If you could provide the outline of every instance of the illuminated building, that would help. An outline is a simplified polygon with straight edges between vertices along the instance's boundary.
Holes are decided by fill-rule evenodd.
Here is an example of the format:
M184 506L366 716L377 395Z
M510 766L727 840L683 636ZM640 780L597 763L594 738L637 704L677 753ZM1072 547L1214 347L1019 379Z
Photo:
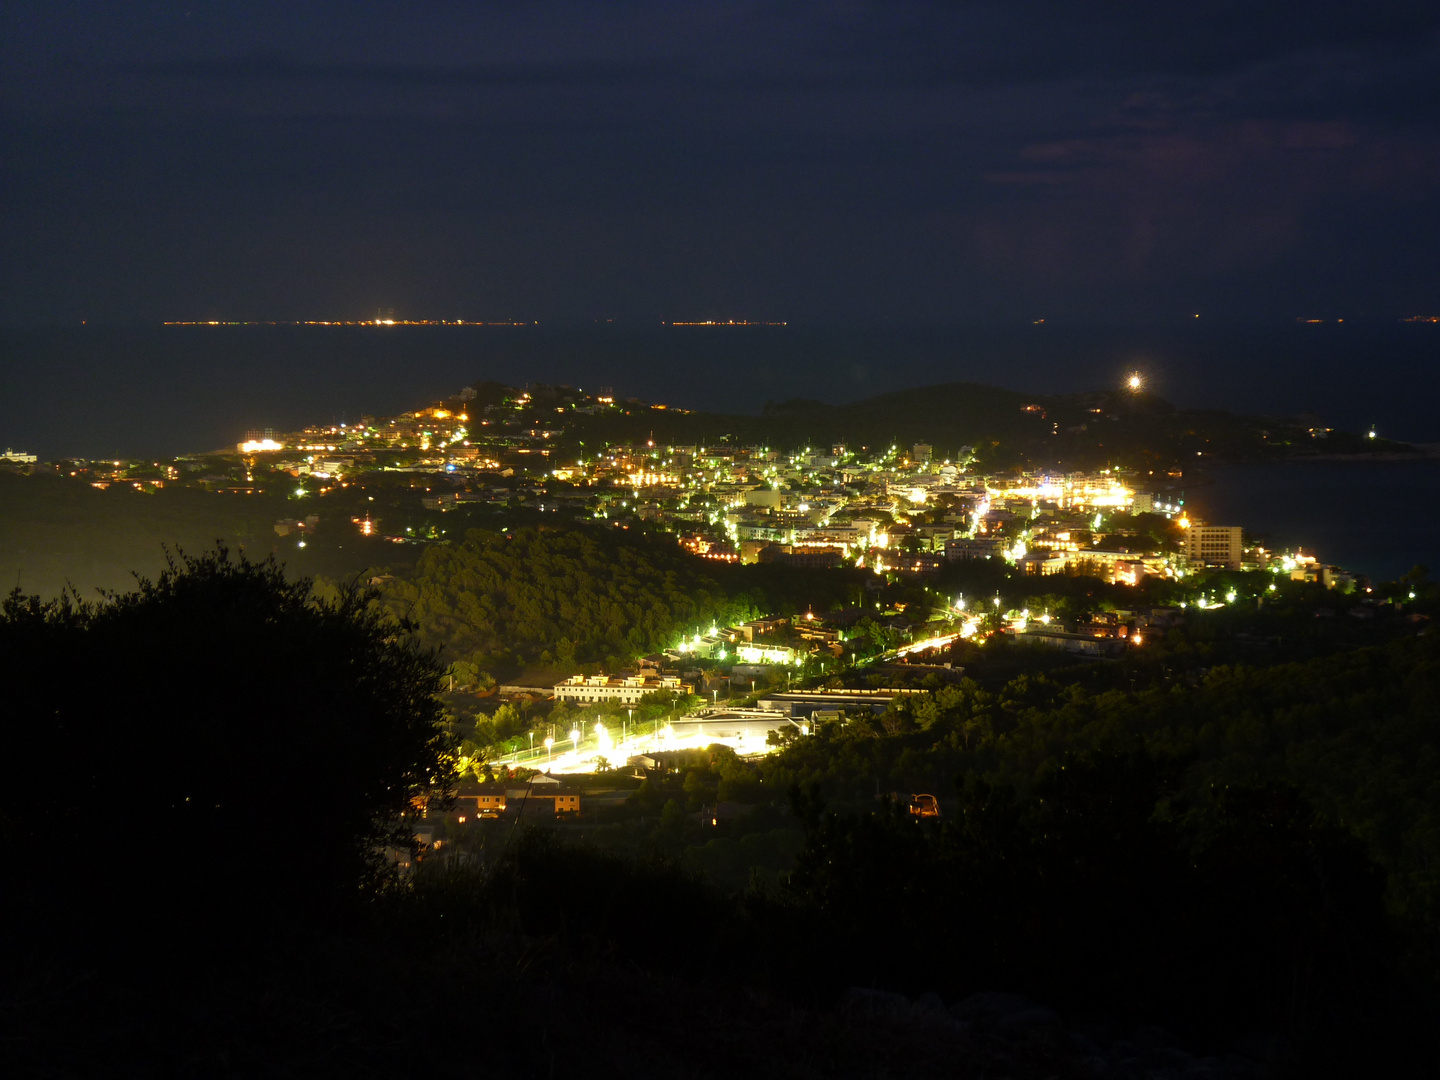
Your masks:
M1032 627L1014 636L1015 640L1020 643L1056 648L1066 652L1095 657L1112 657L1122 655L1127 647L1124 640L1117 637L1097 637L1091 634L1070 632L1044 627Z
M844 552L838 548L803 548L796 550L790 547L772 543L758 551L757 561L761 563L774 563L791 567L811 569L826 569L839 566L843 560Z
M1068 566L1080 573L1098 577L1118 583L1134 585L1148 574L1159 574L1163 572L1165 561L1163 556L1138 554L1130 551L1101 549L1091 547L1063 553Z
M936 574L942 569L945 559L938 554L918 553L893 555L889 557L889 568L897 573L909 576L922 576Z
M1005 541L998 539L973 539L960 538L950 540L946 543L945 552L947 561L967 561L1003 557L1005 549Z
M506 807L506 792L503 785L494 782L482 783L461 783L455 795L455 809L462 815L467 815L476 819L497 818L504 814ZM464 822L464 816L458 820Z
M762 643L743 643L736 646L735 654L738 659L746 663L757 664L793 664L797 662L797 652L789 646Z
M1064 552L1053 552L1035 551L1026 554L1018 559L1016 563L1017 567L1027 574L1036 575L1048 575L1064 573L1068 565Z
M1159 513L1171 518L1182 512L1184 500L1177 497L1167 496L1149 492L1141 492L1137 491L1134 496L1132 510L1136 513Z
M1193 568L1216 567L1238 570L1242 568L1242 528L1237 526L1224 527L1193 524L1186 530L1185 537L1187 563Z
M637 704L644 695L660 691L689 692L693 689L674 676L647 677L638 675L614 677L605 675L577 675L555 685L554 694L557 699L590 703L609 702L630 705Z
M794 718L812 718L817 711L841 710L853 714L867 712L882 714L897 697L923 695L927 691L911 688L876 688L872 689L821 689L774 692L758 700L757 705L760 710L777 713Z
M1128 509L1135 502L1135 491L1113 476L1107 475L1094 476L1076 475L1058 479L1047 476L1029 478L1002 486L994 483L987 484L987 493L994 499L1040 502L1052 502L1061 509Z

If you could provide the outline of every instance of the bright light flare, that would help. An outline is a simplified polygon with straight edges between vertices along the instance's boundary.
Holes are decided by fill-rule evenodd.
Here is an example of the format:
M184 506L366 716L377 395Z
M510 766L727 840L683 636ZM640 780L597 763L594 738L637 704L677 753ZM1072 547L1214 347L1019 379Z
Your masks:
M1138 392L1142 390L1144 386L1144 377L1139 371L1133 371L1125 379L1125 387L1132 392Z
M896 651L896 656L899 657L948 645L963 635L963 632L932 637L901 648Z

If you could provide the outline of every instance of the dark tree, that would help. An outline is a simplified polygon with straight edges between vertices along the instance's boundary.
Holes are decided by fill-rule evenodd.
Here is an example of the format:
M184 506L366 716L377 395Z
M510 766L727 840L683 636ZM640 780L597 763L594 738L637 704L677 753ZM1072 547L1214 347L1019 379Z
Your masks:
M232 559L224 548L198 557L176 556L156 581L140 580L134 591L87 604L73 597L46 603L13 592L0 609L0 828L34 862L29 903L62 889L86 897L92 910L210 918L303 920L335 909L336 901L380 880L384 845L409 843L411 832L403 820L416 796L444 793L451 781L448 747L438 725L440 665L411 641L408 626L381 611L369 590L351 586L329 600L317 599L308 580L288 582L277 563Z

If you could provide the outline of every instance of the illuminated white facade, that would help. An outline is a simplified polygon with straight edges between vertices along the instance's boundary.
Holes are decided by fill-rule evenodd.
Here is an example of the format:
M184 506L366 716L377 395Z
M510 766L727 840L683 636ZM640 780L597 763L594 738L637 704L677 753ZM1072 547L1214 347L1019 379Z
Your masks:
M647 677L643 676L629 676L615 677L603 675L586 676L576 675L555 686L554 692L557 699L591 703L612 702L628 705L637 704L644 695L663 690L677 692L688 691L688 687L676 676Z
M1052 502L1062 509L1092 510L1096 509L1119 510L1129 509L1135 501L1135 491L1111 475L1089 476L1078 474L1064 477L1037 476L1012 483L987 483L987 492L992 499L1040 502Z

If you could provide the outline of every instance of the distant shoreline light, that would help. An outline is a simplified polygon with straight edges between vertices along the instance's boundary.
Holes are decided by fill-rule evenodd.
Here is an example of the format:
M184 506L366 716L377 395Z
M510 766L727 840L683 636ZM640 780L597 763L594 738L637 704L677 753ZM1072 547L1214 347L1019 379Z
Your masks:
M448 320L372 319L368 320L297 320L291 321L269 320L172 320L163 322L163 326L193 326L208 327L251 326L319 326L366 327L416 326L519 327L538 325L538 321L508 320L488 321Z
M692 327L739 327L762 326L786 326L789 322L783 321L737 320L672 321L662 321L661 326Z

